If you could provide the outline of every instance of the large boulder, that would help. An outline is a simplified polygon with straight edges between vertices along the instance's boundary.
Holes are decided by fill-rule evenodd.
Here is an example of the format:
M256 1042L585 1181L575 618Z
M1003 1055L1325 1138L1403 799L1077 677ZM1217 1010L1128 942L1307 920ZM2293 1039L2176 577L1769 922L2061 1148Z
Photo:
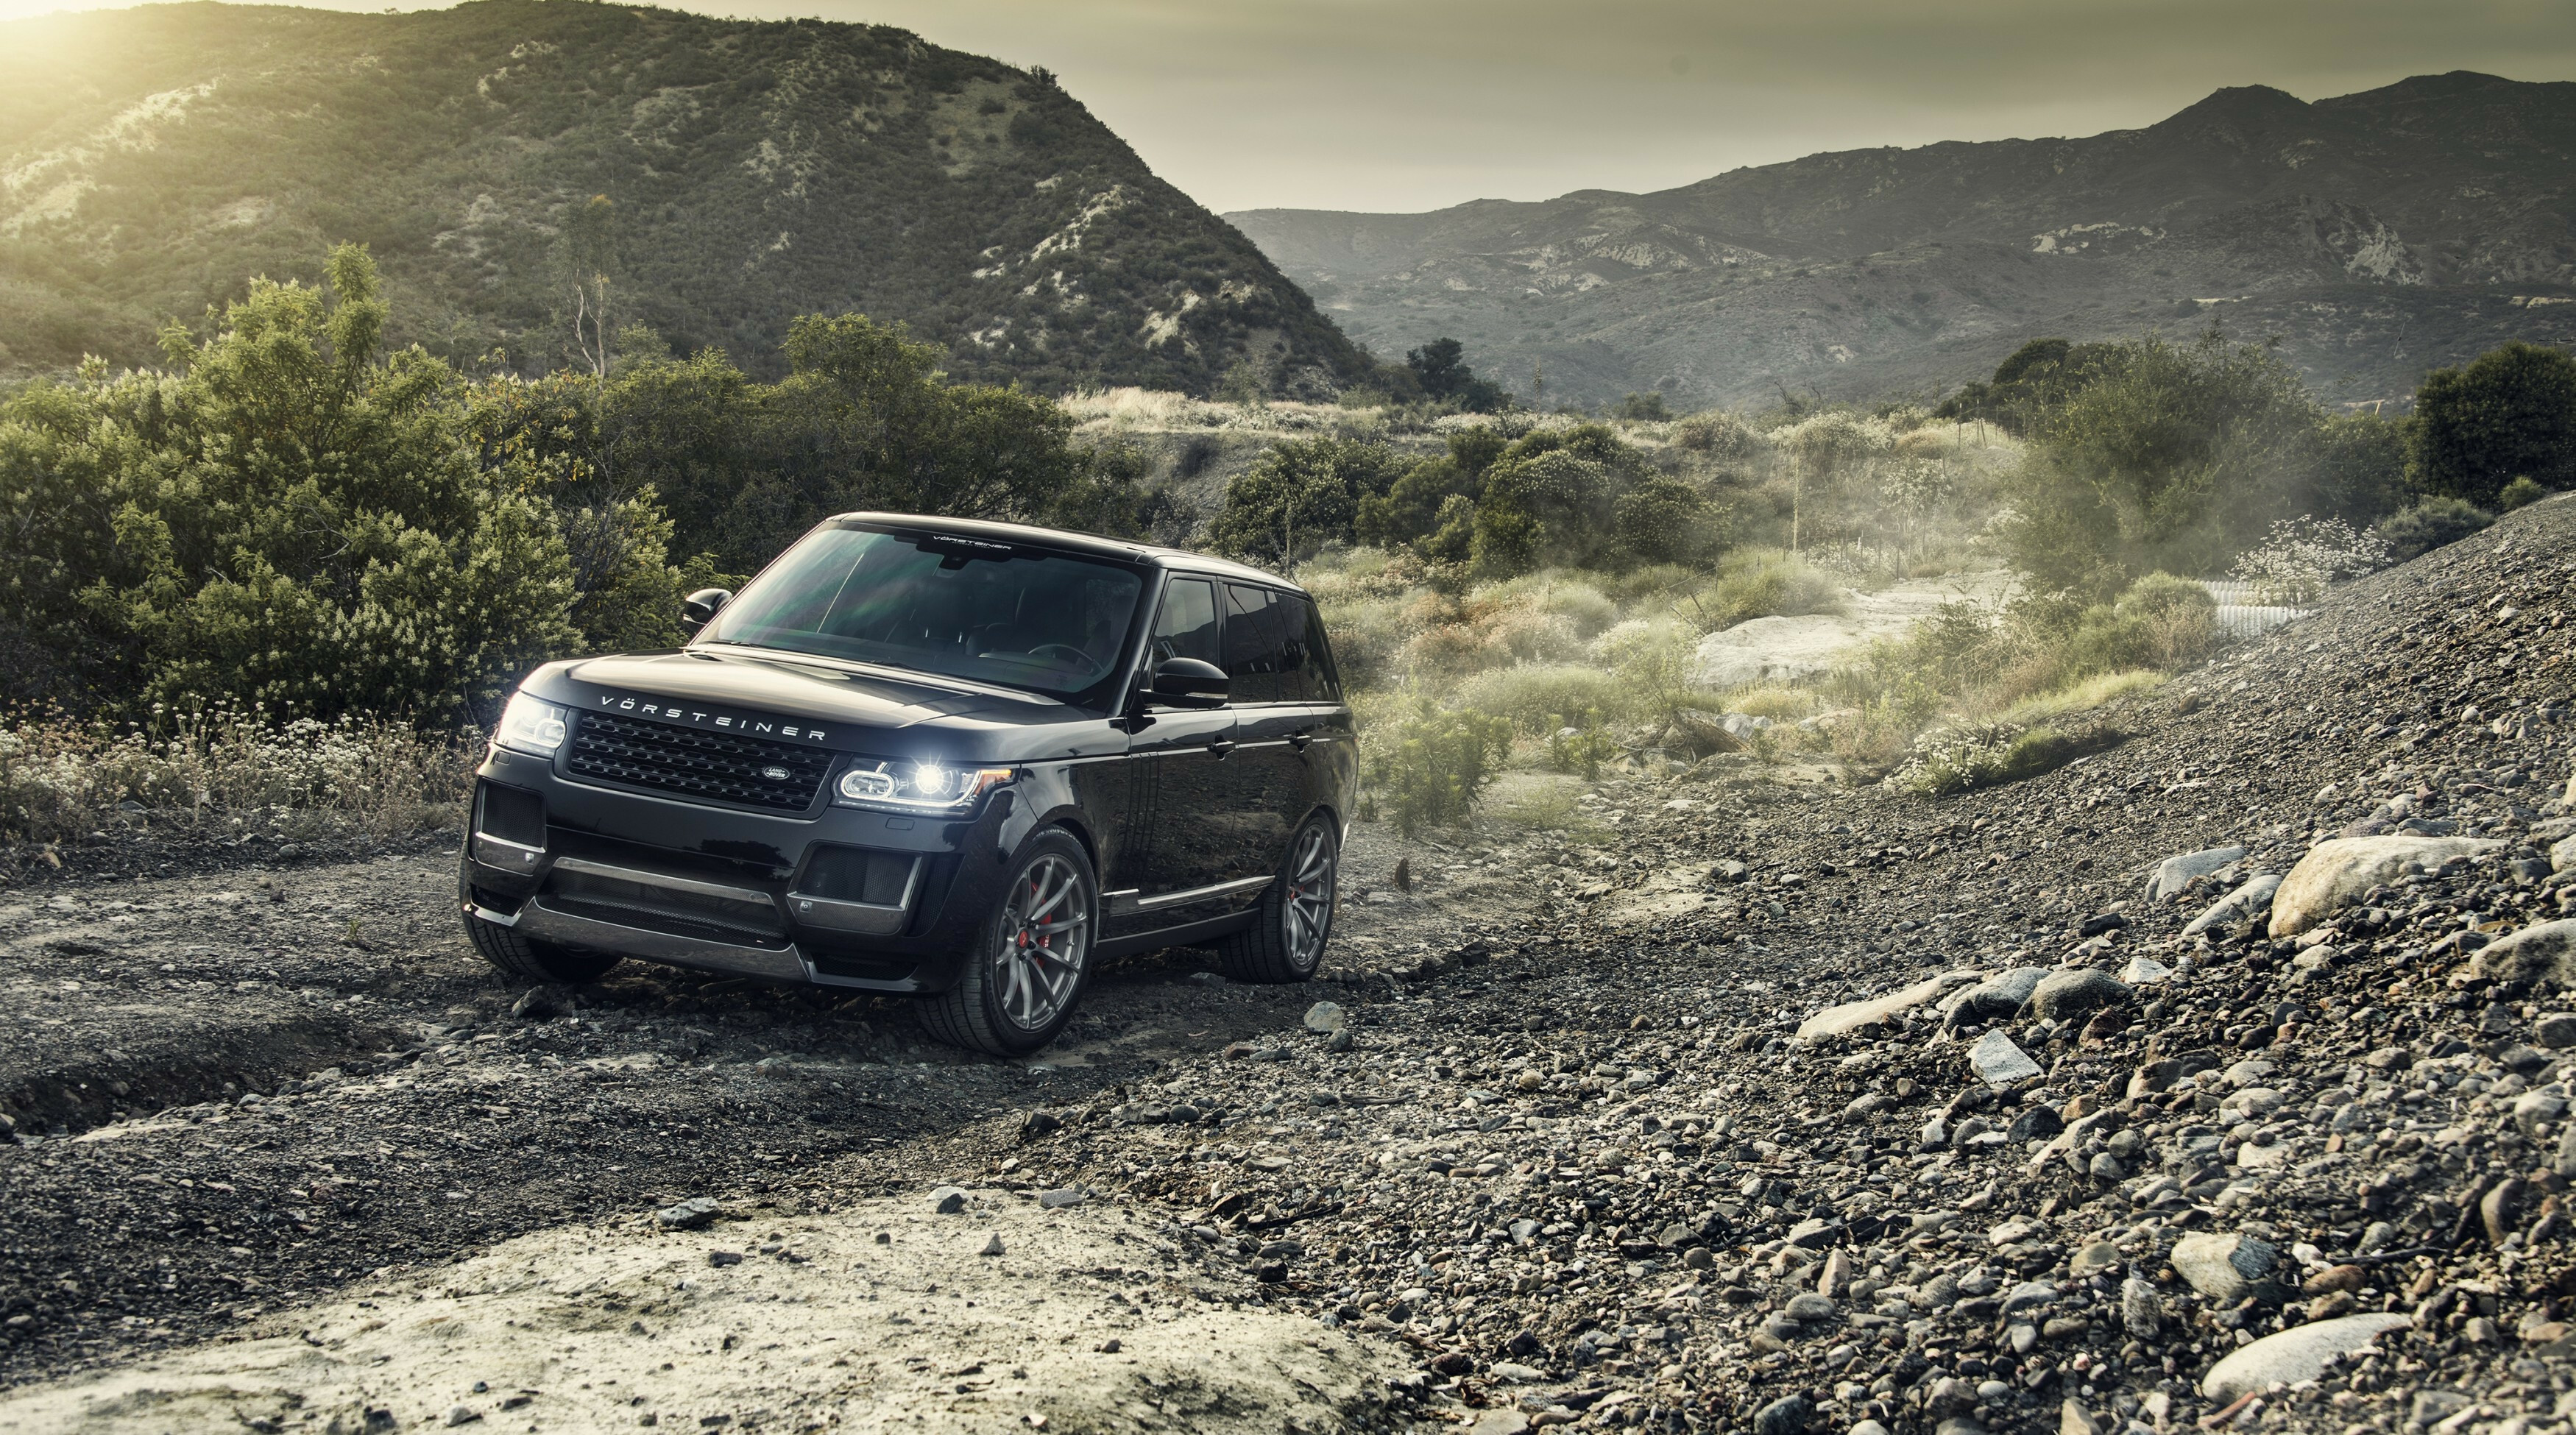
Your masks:
M2411 870L2436 870L2455 858L2480 856L2503 845L2497 840L2403 834L2386 836L2334 839L2318 843L2294 866L2272 898L2269 932L2275 938L2294 936L2319 925L2374 886L2399 880Z
M2152 902L2162 902L2178 895L2196 878L2217 872L2247 855L2247 849L2239 845L2208 849L2170 857L2161 862L2149 879L2146 897Z
M1944 1025L1953 1027L1976 1022L1988 1022L2006 1019L2020 1011L2042 979L2049 975L2049 969L2037 967L2021 967L2002 972L1951 997L1942 1006Z
M2543 981L2564 987L2576 983L2576 919L2561 919L2527 927L2494 941L2477 952L2473 964L2477 973L2492 981L2511 986Z
M1946 972L1895 992L1825 1009L1804 1020L1795 1036L1801 1040L1843 1035L1867 1026L1882 1023L1903 1012L1936 1001L1956 987L1977 981L1980 974L1973 971Z
M2255 1341L2232 1352L2213 1366L2202 1382L2202 1395L2221 1405L2248 1394L2320 1378L2331 1358L2350 1357L2368 1348L2381 1333L2411 1325L2411 1315L2397 1312L2373 1312L2305 1323Z
M2219 899L2184 927L2183 936L2194 936L2215 927L2236 924L2268 910L2283 879L2277 874L2261 874L2250 879Z

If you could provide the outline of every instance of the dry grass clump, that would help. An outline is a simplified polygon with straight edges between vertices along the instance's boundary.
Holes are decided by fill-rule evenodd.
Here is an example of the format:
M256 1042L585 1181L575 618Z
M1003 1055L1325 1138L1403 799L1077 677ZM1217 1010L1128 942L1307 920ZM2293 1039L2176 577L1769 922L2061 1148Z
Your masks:
M454 825L481 749L479 735L428 736L405 724L353 717L327 722L303 718L275 725L256 709L219 708L164 716L155 729L82 722L56 715L14 719L0 725L0 842L48 843L77 838L138 812L203 825L294 824L325 816L351 822L370 835L389 837Z

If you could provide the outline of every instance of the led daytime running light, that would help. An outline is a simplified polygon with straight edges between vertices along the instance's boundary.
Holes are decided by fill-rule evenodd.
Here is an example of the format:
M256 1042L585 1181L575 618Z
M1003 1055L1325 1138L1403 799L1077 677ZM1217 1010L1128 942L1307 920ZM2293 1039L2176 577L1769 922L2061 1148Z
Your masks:
M1013 770L1004 766L972 769L950 768L934 761L902 766L881 762L872 767L855 767L842 774L835 787L838 802L932 810L957 810L969 806L983 794L1012 780Z

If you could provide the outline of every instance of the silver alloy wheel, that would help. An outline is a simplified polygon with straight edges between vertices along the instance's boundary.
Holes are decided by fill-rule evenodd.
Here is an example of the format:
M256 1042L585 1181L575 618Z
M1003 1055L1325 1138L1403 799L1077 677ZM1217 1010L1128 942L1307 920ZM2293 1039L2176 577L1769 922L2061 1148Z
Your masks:
M1055 1019L1077 990L1087 957L1091 910L1082 879L1072 862L1049 853L1023 870L1002 915L1000 943L992 956L994 985L1002 1013L1022 1030L1037 1031Z
M1333 906L1337 865L1327 830L1318 824L1305 829L1290 864L1287 889L1282 906L1283 938L1290 960L1302 971L1318 964L1328 935Z

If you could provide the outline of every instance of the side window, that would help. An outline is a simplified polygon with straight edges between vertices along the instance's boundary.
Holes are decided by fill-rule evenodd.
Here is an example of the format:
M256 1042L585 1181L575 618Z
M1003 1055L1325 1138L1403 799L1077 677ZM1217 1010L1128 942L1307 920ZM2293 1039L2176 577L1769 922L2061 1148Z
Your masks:
M1280 701L1283 636L1279 629L1276 597L1270 590L1228 583L1223 666L1231 679L1230 698L1239 704Z
M1337 670L1334 666L1320 611L1305 597L1290 597L1283 600L1286 612L1291 615L1289 631L1303 635L1297 651L1302 662L1305 699L1311 702L1339 702L1342 696Z
M1219 630L1215 602L1215 585L1210 580L1175 578L1168 583L1152 636L1151 662L1157 663L1176 656L1220 664Z
M1282 701L1300 702L1316 700L1319 687L1308 631L1312 605L1300 595L1275 595L1272 609L1281 639L1281 678L1280 697Z

